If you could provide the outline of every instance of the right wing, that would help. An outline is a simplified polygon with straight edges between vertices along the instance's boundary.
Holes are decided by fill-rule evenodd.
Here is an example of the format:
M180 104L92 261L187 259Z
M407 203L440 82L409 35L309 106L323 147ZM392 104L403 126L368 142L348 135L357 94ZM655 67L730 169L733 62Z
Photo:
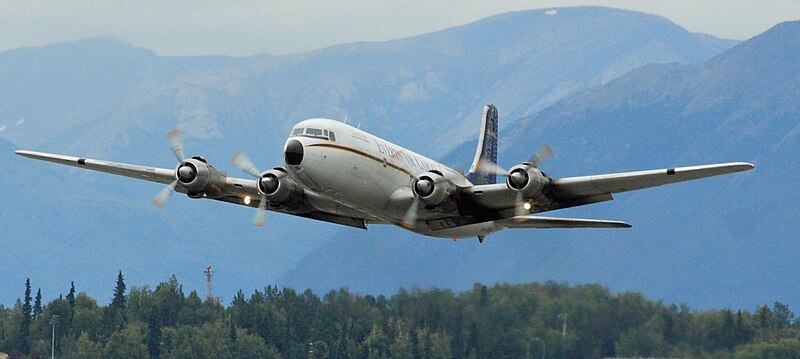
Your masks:
M563 198L575 198L606 194L618 193L692 180L743 171L752 170L755 165L745 162L716 164L653 170L609 174L566 178L554 180L552 184L556 193Z
M612 200L614 193L618 193L726 174L750 170L754 168L753 164L742 162L729 163L629 172L555 179L543 190L548 200L536 202L532 211L535 213ZM516 207L516 192L508 188L507 184L488 184L472 186L464 189L462 193L468 200L483 208L493 210L507 210Z

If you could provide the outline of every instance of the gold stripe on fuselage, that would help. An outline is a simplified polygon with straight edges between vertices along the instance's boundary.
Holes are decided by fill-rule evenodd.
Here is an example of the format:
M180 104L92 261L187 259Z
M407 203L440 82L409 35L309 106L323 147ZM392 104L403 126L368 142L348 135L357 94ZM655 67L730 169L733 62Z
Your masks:
M355 148L344 145L332 143L316 143L308 145L308 147L322 147L335 149L356 154L376 162L382 165L387 166L397 171L405 174L411 177L414 177L409 171L402 167L392 163L385 159L380 158Z

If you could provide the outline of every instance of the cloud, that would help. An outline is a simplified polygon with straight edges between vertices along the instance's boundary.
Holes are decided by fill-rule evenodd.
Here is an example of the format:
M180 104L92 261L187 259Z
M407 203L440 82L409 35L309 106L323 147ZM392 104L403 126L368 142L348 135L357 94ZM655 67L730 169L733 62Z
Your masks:
M467 3L458 0L389 2L361 0L349 0L290 2L251 0L221 1L192 1L188 0L127 2L100 0L65 2L37 0L0 0L0 40L0 50L94 37L114 37L154 50L163 55L188 55L211 54L246 55L266 52L280 54L304 51L346 42L387 40L429 32L464 24L499 13L536 8L551 9L562 6L597 5L635 10L664 16L689 29L728 38L747 39L782 21L796 19L800 13L800 0L711 0L699 2L695 0L651 1L621 0L547 0L543 1L511 0L506 1L478 0Z

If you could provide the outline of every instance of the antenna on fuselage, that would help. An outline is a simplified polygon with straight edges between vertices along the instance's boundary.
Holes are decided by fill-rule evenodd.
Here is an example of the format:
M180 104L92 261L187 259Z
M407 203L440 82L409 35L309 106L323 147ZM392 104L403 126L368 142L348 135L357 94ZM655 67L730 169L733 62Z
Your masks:
M348 115L346 115L343 121L344 124L346 124L348 119Z
M359 122L357 126L358 129L360 129L361 122Z

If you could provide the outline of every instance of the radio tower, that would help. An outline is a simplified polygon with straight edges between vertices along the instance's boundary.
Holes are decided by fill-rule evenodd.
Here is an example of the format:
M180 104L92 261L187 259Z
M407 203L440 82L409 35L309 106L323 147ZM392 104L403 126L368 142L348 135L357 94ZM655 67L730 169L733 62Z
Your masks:
M209 303L219 304L221 301L221 297L214 297L212 294L212 280L213 274L212 267L208 266L204 272L206 276L207 283L206 302Z

